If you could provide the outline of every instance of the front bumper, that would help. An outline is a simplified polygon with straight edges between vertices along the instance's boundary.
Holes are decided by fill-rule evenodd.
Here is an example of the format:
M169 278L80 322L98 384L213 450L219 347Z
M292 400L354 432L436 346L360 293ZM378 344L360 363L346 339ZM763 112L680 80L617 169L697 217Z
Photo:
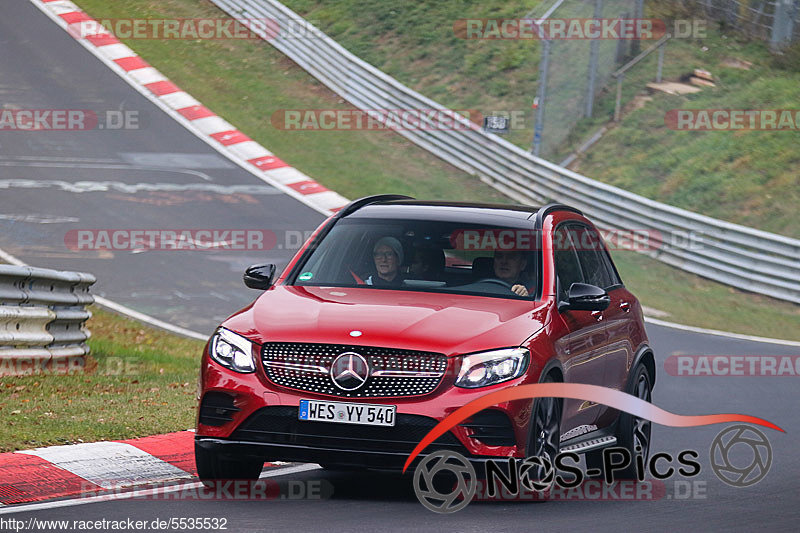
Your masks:
M534 378L529 371L527 376L505 383L479 389L464 389L453 386L453 372L449 372L433 393L418 397L388 397L357 399L335 397L280 387L269 381L261 368L251 374L237 374L210 361L205 355L201 377L202 399L200 413L221 413L221 419L212 421L207 416L198 418L196 437L198 445L230 455L253 455L268 461L295 461L394 469L401 468L413 449L433 427L456 410L469 402L499 389L523 384ZM525 457L532 402L526 399L499 404L454 427L422 452L427 455L443 448L455 451L469 458ZM324 422L298 421L300 399L311 399L396 405L397 422L394 428ZM228 410L211 410L203 407L206 400L221 393L229 397Z
M238 459L247 458L268 461L279 461L323 464L327 466L346 467L392 472L402 471L409 454L388 451L330 448L321 445L315 446L261 443L196 436L195 445L226 459ZM484 471L480 465L491 459L498 459L494 456L472 456L463 449L459 452L480 471ZM417 464L430 454L438 450L436 445L431 445L411 462L410 468L412 472Z

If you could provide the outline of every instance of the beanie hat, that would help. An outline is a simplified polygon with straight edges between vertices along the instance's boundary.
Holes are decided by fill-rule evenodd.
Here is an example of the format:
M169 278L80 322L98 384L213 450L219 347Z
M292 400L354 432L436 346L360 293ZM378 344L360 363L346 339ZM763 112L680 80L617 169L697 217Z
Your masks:
M384 236L378 240L375 244L373 248L373 254L380 246L384 245L390 247L394 251L397 256L398 260L398 265L402 264L404 259L403 249L401 244L399 240L393 237L389 236Z

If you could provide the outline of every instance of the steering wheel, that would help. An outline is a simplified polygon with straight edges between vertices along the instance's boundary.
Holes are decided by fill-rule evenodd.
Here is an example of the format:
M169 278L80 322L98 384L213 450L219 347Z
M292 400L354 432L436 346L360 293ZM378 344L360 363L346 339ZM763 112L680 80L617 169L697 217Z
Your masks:
M497 278L483 278L474 283L491 283L496 284L508 289L510 291L512 291L512 285L509 283Z

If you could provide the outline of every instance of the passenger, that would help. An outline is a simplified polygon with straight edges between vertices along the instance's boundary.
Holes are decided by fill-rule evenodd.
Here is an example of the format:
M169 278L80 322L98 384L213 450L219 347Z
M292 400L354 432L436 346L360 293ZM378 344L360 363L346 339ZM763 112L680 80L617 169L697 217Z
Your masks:
M364 281L367 285L382 286L400 286L403 282L403 278L399 270L404 258L402 245L398 239L388 236L384 236L377 241L373 248L373 257L375 269L375 274L371 275Z
M497 278L508 283L511 287L511 291L520 296L530 296L526 286L527 280L524 279L523 272L527 265L527 259L524 252L514 251L496 251L494 255L494 273Z
M444 256L441 250L430 248L415 248L413 260L408 270L408 278L420 280L436 281L441 277L441 273L444 267Z

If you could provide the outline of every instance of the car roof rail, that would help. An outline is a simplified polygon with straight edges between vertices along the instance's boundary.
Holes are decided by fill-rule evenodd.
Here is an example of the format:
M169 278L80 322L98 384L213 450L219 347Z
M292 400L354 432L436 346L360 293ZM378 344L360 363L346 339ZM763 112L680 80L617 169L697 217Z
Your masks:
M406 195L396 194L382 194L378 195L373 195L357 199L349 203L335 214L336 219L342 218L352 213L365 206L373 204L386 202L396 200L413 200L414 198Z
M540 208L536 214L535 223L535 229L542 229L544 218L551 213L555 211L570 211L582 216L584 215L579 209L559 203L550 203Z

